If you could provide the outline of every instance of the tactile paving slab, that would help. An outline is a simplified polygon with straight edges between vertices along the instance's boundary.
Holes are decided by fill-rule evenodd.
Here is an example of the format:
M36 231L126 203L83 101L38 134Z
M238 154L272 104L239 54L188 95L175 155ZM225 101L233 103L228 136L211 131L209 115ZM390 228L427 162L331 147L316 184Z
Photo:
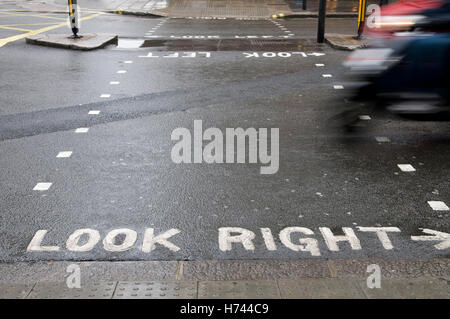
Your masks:
M81 283L81 288L68 288L65 282L38 282L33 288L27 298L34 299L111 299L117 284L116 282L109 282L86 284Z
M34 284L30 284L4 283L0 283L0 299L22 299L26 297L29 293L33 287Z
M119 282L113 297L115 299L195 299L197 296L197 283L192 281L162 282L153 281L155 282Z
M252 281L205 281L199 282L198 293L198 298L201 299L275 299L280 298L278 287L276 281L268 280L254 280Z
M335 298L344 299L365 299L366 297L359 284L361 280L357 279L303 279L291 280L283 279L279 281L279 286L282 298L291 299L322 299L320 298L331 299Z

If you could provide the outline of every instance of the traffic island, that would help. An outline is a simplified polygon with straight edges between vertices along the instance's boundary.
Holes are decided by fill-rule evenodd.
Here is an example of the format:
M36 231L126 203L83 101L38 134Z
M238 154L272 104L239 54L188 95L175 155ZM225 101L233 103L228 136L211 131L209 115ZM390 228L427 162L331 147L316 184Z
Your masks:
M368 46L368 40L363 38L361 39L357 39L356 36L352 35L334 34L326 34L325 37L325 41L332 47L336 49L351 51L357 49L359 49L364 48Z
M103 48L108 45L112 44L117 45L118 43L118 35L98 34L85 34L80 38L72 38L66 34L36 34L38 35L33 35L26 38L26 43L31 44L53 47L69 49L76 50L82 50L86 51L98 49Z

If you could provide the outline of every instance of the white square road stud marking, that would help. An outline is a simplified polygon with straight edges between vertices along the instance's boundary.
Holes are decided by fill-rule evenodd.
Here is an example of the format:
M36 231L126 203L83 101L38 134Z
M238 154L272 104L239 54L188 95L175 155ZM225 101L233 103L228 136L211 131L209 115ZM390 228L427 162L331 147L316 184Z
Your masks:
M96 115L100 114L100 111L98 110L92 110L87 114L92 115Z
M381 143L385 143L390 142L390 139L388 137L380 136L376 136L375 138L377 142Z
M344 86L340 85L334 85L333 88L336 89L344 89Z
M416 171L414 167L412 165L408 164L397 164L397 165L400 169L401 171L406 172L412 172Z
M35 187L34 186L33 190L40 191L45 191L49 189L51 187L52 183L48 183L44 182L45 183L37 183Z
M56 157L59 158L68 158L72 155L72 151L61 151L63 152L59 152Z
M119 74L123 74L128 72L125 70L120 70L116 72Z
M439 211L446 211L450 210L450 208L442 201L428 201L429 206L434 210Z
M112 96L109 94L101 94L100 97L103 98L109 98Z
M332 75L330 74L322 74L323 77L326 78L332 77Z
M77 128L75 131L75 133L87 133L89 130L89 128Z

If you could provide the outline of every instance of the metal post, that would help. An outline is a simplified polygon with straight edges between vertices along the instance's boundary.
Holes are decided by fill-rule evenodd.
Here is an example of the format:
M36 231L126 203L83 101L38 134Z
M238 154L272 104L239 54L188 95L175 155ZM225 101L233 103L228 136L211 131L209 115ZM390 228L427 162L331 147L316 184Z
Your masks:
M324 41L325 25L326 5L326 0L320 0L319 5L318 27L317 40L318 43L323 43Z
M79 29L79 15L78 11L77 0L68 0L69 10L69 14L70 26L73 33L72 38L80 38L83 36L78 35Z
M366 7L366 0L359 0L358 22L358 27L357 36L358 40L361 36L363 32L365 23Z
M302 9L305 10L307 9L307 0L303 0L302 5Z

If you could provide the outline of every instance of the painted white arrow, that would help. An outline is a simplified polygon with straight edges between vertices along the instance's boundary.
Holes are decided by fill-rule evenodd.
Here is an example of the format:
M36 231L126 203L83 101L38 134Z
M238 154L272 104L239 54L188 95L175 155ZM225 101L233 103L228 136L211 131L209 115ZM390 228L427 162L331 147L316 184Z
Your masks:
M314 53L308 53L308 55L318 56L322 56L326 54L324 53L312 52Z
M446 249L450 247L450 234L433 230L429 229L422 229L423 233L430 234L434 236L411 236L411 239L415 241L441 241L441 243L435 245L434 247L440 250Z

